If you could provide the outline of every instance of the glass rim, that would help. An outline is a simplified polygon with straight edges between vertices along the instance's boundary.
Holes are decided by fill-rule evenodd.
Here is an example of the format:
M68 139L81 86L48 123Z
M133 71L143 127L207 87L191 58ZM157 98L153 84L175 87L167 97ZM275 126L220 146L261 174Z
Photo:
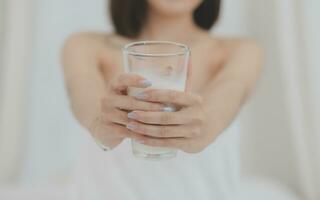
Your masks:
M137 41L139 42L134 42L126 44L122 49L125 54L144 57L164 57L177 56L186 55L190 53L190 50L188 46L184 44L175 42L167 41ZM176 53L150 53L134 52L129 50L131 47L136 46L145 45L148 44L159 44L172 45L177 46L183 49L183 50Z

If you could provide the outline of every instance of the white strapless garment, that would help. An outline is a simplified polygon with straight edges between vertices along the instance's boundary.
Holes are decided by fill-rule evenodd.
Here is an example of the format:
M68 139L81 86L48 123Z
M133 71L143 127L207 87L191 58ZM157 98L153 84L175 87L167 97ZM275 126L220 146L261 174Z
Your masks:
M234 122L231 126L224 131L217 139L217 140L202 152L197 154L190 154L179 152L176 158L163 161L148 161L137 159L132 155L130 141L126 140L119 146L115 150L107 152L102 151L89 136L86 136L85 141L80 152L80 156L73 182L73 186L71 190L71 199L74 200L225 200L230 198L234 193L239 181L239 173L240 169L239 160L239 130L238 123Z

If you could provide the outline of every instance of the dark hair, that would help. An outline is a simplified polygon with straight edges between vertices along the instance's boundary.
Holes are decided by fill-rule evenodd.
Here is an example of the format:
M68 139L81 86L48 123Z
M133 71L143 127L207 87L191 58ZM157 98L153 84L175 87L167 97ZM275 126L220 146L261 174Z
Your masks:
M110 0L110 8L111 18L115 28L115 31L120 35L127 37L136 37L140 33L144 26L147 18L148 10L148 5L147 0ZM218 18L220 13L220 8L221 0L204 0L194 12L193 16L195 24L203 29L208 30L214 25Z

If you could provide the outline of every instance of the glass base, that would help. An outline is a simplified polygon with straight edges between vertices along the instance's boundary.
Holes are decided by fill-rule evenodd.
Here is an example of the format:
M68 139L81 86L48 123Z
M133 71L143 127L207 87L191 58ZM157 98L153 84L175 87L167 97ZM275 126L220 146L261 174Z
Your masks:
M163 160L167 160L176 157L177 153L177 150L173 149L157 147L153 147L142 144L139 143L133 140L132 143L132 149L133 155L137 158L145 160L152 160L156 161Z
M160 154L149 154L144 152L142 153L138 151L133 150L133 153L135 157L140 159L147 160L152 160L157 161L162 160L166 160L176 157L177 153L177 152L172 153Z

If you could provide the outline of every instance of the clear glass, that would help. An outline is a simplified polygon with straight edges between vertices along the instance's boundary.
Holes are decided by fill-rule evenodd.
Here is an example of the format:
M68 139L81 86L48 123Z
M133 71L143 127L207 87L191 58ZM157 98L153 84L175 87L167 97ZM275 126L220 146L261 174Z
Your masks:
M128 95L134 95L150 88L153 89L168 89L180 91L184 91L186 87L186 81L187 77L190 52L189 48L185 45L173 42L161 41L142 41L128 44L124 47L123 51L125 71L127 72L139 74L152 82L152 86L146 89L136 88L133 87L129 88ZM141 144L134 140L132 140L132 147L133 153L136 157L151 160L160 160L172 158L177 155L177 150L175 149L157 147L153 147Z

